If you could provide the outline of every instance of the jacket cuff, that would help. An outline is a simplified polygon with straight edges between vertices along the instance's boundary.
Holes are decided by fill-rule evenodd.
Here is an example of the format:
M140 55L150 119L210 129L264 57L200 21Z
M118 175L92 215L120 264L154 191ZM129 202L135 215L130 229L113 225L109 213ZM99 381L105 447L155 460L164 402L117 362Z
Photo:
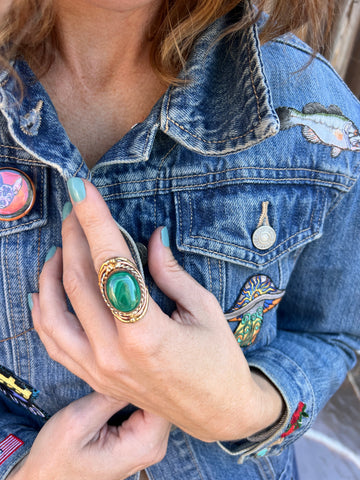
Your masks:
M269 346L246 356L251 369L257 369L274 384L284 399L285 407L283 414L277 422L266 429L246 439L232 442L218 442L219 446L230 455L239 456L238 463L242 463L249 457L261 457L268 454L275 455L281 453L284 448L301 436L311 426L314 415L315 400L313 390L305 373L290 357L278 350Z

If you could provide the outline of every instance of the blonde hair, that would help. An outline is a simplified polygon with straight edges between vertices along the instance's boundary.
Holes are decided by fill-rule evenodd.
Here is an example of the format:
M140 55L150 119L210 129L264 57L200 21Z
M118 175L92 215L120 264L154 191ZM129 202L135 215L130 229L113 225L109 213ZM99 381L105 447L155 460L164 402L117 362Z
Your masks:
M154 70L166 84L177 83L176 77L185 64L194 43L201 33L218 18L226 14L244 0L163 0L158 16L148 35L152 42L151 60ZM0 65L10 69L10 62L16 58L23 57L32 65L36 67L36 71L43 75L50 67L54 58L54 52L61 47L56 29L56 18L53 6L53 0L12 0L8 9L0 21ZM316 50L322 45L324 34L328 33L334 11L334 0L258 0L256 4L260 12L266 10L269 14L269 18L261 35L261 40L265 42L289 31L295 31L307 26L312 33L309 42ZM252 16L243 19L232 27L228 33L235 33L257 19Z

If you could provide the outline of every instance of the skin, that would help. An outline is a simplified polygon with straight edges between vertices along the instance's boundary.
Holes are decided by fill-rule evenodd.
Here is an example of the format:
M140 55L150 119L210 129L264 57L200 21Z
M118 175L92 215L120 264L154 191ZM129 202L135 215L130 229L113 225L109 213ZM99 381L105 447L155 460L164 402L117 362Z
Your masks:
M74 210L63 223L62 247L44 266L40 279L40 292L33 295L33 316L34 324L50 356L90 384L98 393L74 403L55 415L40 432L27 458L9 477L16 480L99 478L98 466L94 463L93 444L97 453L96 462L103 466L101 478L118 480L161 459L165 452L170 423L205 441L239 439L255 433L277 421L284 407L282 398L276 388L265 378L251 371L228 326L217 300L177 265L169 249L162 245L158 228L149 242L149 267L152 276L162 291L176 302L177 308L170 318L151 300L145 318L135 324L125 325L115 319L104 303L99 291L96 272L105 259L118 255L131 258L125 242L100 195L92 185L86 183L86 200L74 205ZM71 140L78 148L89 168L137 122L142 121L165 89L151 70L146 30L160 3L156 0L55 0L61 34L61 47L48 74L41 79L54 104L60 119ZM116 431L107 427L105 421L128 401L138 406L141 410ZM65 292L73 305L76 317L66 310Z
M169 425L164 420L146 412L139 410L119 427L111 427L106 424L107 420L122 407L126 405L126 402L119 402L98 393L94 393L74 402L53 416L45 425L36 439L29 454L25 459L7 478L19 480L67 480L71 478L79 480L96 480L100 478L110 480L121 480L151 464L161 460L165 456Z
M145 318L134 324L124 324L114 318L101 297L96 273L106 259L116 256L132 258L128 248L102 197L93 185L86 181L86 199L74 205L74 209L64 222L62 231L63 247L45 264L40 279L40 294L34 294L33 322L50 356L90 384L95 390L119 400L125 399L143 409L163 417L202 441L229 440L247 437L270 425L280 417L283 406L280 394L268 381L252 373L226 321L216 298L199 284L177 264L169 249L162 245L159 228L150 238L148 264L151 275L161 290L176 302L177 308L169 318L151 298ZM65 291L72 303L76 316L67 311Z

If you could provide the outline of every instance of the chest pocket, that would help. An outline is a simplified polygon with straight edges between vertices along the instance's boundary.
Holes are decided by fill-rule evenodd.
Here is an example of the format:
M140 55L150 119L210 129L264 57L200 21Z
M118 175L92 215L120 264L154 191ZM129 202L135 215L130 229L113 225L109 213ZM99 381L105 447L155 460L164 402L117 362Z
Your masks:
M205 255L260 271L277 261L280 257L301 247L310 241L320 236L328 199L323 188L318 186L289 184L284 185L238 184L215 189L197 190L176 193L177 229L177 242L180 250ZM273 236L265 241L262 248L259 248L254 236L261 226L268 226Z
M272 307L277 304L285 289L287 281L299 253L306 244L320 236L325 215L332 196L329 189L310 183L288 183L276 184L270 183L240 183L213 188L181 191L175 193L176 222L176 235L177 247L182 252L185 269L216 295L225 313L231 312L240 299L241 304L248 301L241 296L241 292L253 290L245 287L253 284L260 285L259 291L254 290L250 304L256 303L256 307L241 317L244 328L253 330L251 339L244 339L243 332L239 332L240 324L236 322L229 323L233 331L237 330L239 343L243 346L254 345L258 346L270 342L276 333L276 309L270 310L264 302L255 301L255 297L264 293L261 284L270 284L272 293L269 298L265 295L267 302L274 292L279 294ZM266 232L271 232L259 249L254 234L261 226L267 226ZM257 329L261 324L261 333L256 339ZM261 306L261 316L258 310Z

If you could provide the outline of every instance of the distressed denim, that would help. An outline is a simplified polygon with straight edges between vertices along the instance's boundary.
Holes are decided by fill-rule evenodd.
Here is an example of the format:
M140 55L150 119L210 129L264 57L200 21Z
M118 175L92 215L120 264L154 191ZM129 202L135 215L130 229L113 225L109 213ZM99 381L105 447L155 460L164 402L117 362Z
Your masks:
M115 218L137 244L147 245L151 233L160 225L168 226L171 248L178 262L199 282L215 295L228 319L239 318L229 323L251 367L259 370L275 384L284 398L286 409L284 420L273 430L238 442L203 443L174 428L164 460L146 470L151 480L296 479L292 443L310 428L321 408L341 384L348 370L353 366L359 343L360 193L358 180L360 157L354 126L360 127L360 104L325 60L319 55L305 68L312 55L308 47L291 35L260 46L255 25L238 35L214 43L220 32L235 21L241 11L236 9L210 26L197 42L188 63L186 84L170 87L143 123L137 124L89 170L60 123L50 99L25 62L19 60L13 65L26 86L23 101L18 103L14 80L2 71L0 79L0 168L16 169L28 175L36 187L36 201L30 212L22 218L0 222L1 274L0 305L0 365L6 369L0 372L0 443L11 434L24 442L3 462L0 455L0 479L4 479L16 463L26 454L45 420L75 399L90 392L90 387L49 358L34 329L27 303L27 293L38 291L38 278L50 246L61 246L61 211L68 198L66 180L73 175L90 180L98 188ZM175 306L157 288L144 267L149 293L168 314ZM253 235L262 227L268 227L260 249Z

